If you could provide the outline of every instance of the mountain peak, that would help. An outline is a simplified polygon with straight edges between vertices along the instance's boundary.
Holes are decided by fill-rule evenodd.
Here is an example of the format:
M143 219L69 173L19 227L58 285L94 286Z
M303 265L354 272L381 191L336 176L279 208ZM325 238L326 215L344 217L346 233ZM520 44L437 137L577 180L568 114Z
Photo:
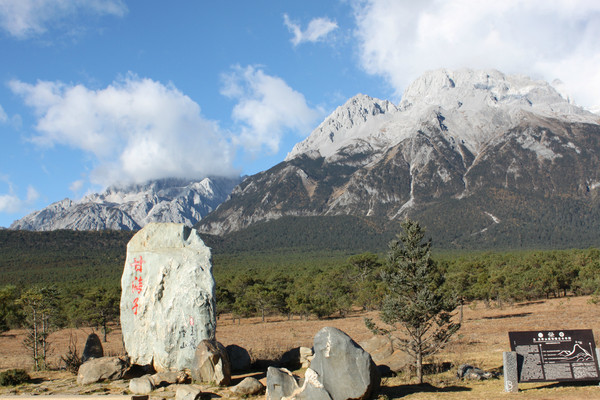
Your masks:
M581 108L574 105L567 99L562 96L557 89L547 82L539 80L534 80L524 75L508 75L496 70L481 70L461 69L454 71L443 69L439 69L426 72L407 87L400 104L400 109L407 110L413 107L434 106L439 107L447 111L462 109L479 109L487 107L494 108L506 107L528 111L551 117L567 117L579 119L583 122L595 116Z
M372 133L371 125L380 123L398 111L397 107L389 101L377 99L363 94L358 94L348 100L344 105L340 106L315 129L307 139L295 145L291 152L286 156L286 161L292 159L301 154L327 157L333 154L339 149L354 141Z
M285 159L288 161L300 155L305 155L313 158L321 156L329 160L335 160L342 154L352 154L363 149L367 146L376 151L382 151L415 134L414 126L420 124L436 126L477 155L486 144L506 129L521 122L525 112L546 118L563 119L573 122L599 123L600 119L597 115L578 107L565 98L550 84L544 81L537 81L523 75L506 75L496 70L481 70L461 69L455 71L440 69L426 72L408 86L398 107L386 100L375 99L361 94L354 96L336 110L303 141L297 144Z

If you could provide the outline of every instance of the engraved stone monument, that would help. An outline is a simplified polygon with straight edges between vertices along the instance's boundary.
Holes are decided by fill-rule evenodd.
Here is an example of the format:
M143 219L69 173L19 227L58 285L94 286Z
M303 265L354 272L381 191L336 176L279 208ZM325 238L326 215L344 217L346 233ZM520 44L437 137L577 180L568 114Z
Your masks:
M122 293L120 306L122 331L124 344L132 363L143 365L152 364L157 371L174 370L181 370L192 365L197 345L204 339L214 340L216 325L215 302L215 284L212 272L210 249L204 245L197 231L181 224L167 223L150 223L136 234L127 245L127 256L121 281Z

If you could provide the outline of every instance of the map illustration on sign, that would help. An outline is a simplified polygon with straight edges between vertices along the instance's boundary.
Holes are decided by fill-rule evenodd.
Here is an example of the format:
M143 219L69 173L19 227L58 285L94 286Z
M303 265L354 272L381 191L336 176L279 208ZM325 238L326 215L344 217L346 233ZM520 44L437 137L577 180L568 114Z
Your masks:
M584 381L600 380L600 375L592 330L557 330L548 331L509 332L511 350L517 353L517 359L519 378L519 382L569 381L580 380Z
M586 350L582 348L580 344L574 344L572 351L568 352L563 350L557 355L570 362L574 361L579 362L592 361L594 358L591 353Z

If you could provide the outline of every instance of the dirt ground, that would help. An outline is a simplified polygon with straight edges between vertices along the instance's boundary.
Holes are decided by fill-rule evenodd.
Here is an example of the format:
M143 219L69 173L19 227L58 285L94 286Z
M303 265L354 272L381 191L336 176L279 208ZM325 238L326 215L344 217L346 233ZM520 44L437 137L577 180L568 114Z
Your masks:
M478 382L463 382L455 377L457 365L467 363L486 370L500 371L502 364L502 351L509 351L508 332L523 330L590 329L600 335L600 306L589 303L589 297L570 297L508 305L487 307L481 302L465 305L463 309L463 326L452 342L443 351L425 361L434 367L435 372L425 376L426 385L415 385L415 378L408 373L392 378L383 378L380 399L499 399L516 398L539 399L600 399L600 387L593 384L584 385L549 383L521 384L519 394L504 394L502 379ZM217 338L223 345L236 344L249 350L254 359L272 359L289 349L300 346L311 347L314 335L324 326L334 326L344 331L358 342L368 339L371 335L364 325L363 317L377 318L378 312L364 313L356 312L347 317L322 320L312 319L306 320L270 317L264 323L258 318L242 319L241 323L233 322L230 316L224 316L218 320ZM31 373L34 383L14 388L0 388L0 396L18 394L78 393L83 394L126 393L126 384L100 385L76 389L75 377L63 371ZM0 370L15 368L31 369L31 363L26 350L22 345L24 330L13 330L0 335ZM68 329L53 333L50 339L53 350L49 364L56 369L60 367L60 356L67 353L71 335L76 341L77 350L81 352L88 334L92 332L91 328L79 329ZM116 327L108 334L108 342L103 344L106 355L124 354L120 330ZM208 388L221 397L229 397L224 389ZM170 398L170 394L162 392L151 397Z

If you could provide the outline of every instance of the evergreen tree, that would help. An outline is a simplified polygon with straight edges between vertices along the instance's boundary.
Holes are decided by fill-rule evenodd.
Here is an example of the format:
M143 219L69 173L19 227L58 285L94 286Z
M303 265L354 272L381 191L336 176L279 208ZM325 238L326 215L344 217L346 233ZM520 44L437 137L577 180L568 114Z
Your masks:
M31 351L35 371L48 368L46 362L50 349L50 344L48 338L53 329L56 325L53 319L58 310L58 303L59 295L57 289L53 287L44 287L40 288L34 287L24 291L18 301L22 308L24 314L27 327L27 334L22 344Z
M89 289L84 295L79 307L81 317L84 321L93 326L102 328L103 336L103 341L107 343L108 324L113 321L119 316L120 296L120 289L116 287L112 287L108 289L101 287L95 287Z
M424 232L417 222L407 220L402 225L404 232L390 243L386 267L382 277L388 288L388 293L383 302L380 319L391 328L389 329L378 328L371 320L365 319L368 328L376 333L391 335L398 330L406 334L396 338L395 342L414 359L419 383L423 383L423 359L441 349L459 328L460 324L452 322L452 312L457 306L456 298L443 289L445 280L443 270L431 259L431 241L423 242Z
M20 319L16 302L17 298L17 293L15 285L6 285L0 289L0 333L8 331L12 325L16 325Z

